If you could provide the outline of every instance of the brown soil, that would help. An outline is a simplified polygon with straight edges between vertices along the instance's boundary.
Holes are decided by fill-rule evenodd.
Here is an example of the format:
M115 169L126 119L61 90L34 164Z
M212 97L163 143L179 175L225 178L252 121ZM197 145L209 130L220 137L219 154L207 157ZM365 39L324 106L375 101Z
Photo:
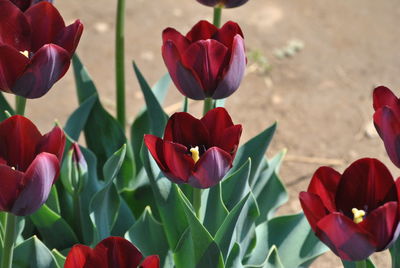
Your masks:
M362 157L375 157L385 162L397 177L400 173L389 161L381 141L377 136L371 122L373 112L371 94L373 86L382 84L392 88L398 95L400 86L400 54L398 48L400 37L398 22L400 7L398 0L375 1L355 0L351 1L273 0L250 0L246 5L240 8L223 11L223 20L233 20L241 24L249 53L260 53L256 60L249 59L248 72L240 88L228 101L226 105L236 123L242 123L244 127L243 142L247 140L275 121L279 123L277 132L268 154L270 157L284 148L289 149L281 171L281 177L288 187L290 200L280 213L292 213L300 211L297 194L306 188L313 172L321 165L331 165L341 171L353 161ZM127 2L126 40L127 96L130 122L144 102L131 68L131 60L135 60L150 83L156 82L166 71L160 52L162 30L170 25L185 33L199 19L211 19L212 9L200 5L194 0L164 0L156 1L132 0ZM55 2L67 23L79 18L85 23L85 29L78 52L97 84L104 105L114 114L114 22L116 1L97 0L61 1ZM28 102L27 115L45 131L49 130L56 117L63 125L68 115L77 107L72 70L43 98ZM299 40L305 47L292 56L279 59L275 50L285 48L291 40ZM339 259L330 253L319 259L312 267L340 267ZM168 111L172 112L181 98L173 86L167 100ZM379 267L390 267L385 253L378 256ZM201 103L193 103L190 110L199 116ZM268 65L261 63L265 56L272 69L268 72L260 71Z

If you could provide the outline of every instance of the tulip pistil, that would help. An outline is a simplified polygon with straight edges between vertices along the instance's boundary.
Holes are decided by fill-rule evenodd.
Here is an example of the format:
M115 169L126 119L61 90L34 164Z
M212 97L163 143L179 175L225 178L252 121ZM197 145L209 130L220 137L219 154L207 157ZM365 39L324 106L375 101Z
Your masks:
M29 58L29 51L25 50L26 51L20 51L21 54L28 58Z
M199 147L197 146L195 147L190 149L190 152L195 163L199 160L200 156L199 158Z
M358 210L357 208L353 208L352 210L353 216L354 214L353 219L353 221L357 224L363 221L363 217L365 216L365 211L363 210Z

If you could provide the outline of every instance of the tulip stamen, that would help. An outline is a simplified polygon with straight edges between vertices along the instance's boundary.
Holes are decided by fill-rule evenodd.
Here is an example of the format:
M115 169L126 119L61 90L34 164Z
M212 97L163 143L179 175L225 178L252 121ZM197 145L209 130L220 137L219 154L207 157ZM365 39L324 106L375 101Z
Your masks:
M358 210L357 208L353 208L352 210L353 216L354 214L353 219L353 221L357 224L363 221L363 218L365 215L366 214L364 210Z
M190 152L195 163L199 160L200 156L199 155L199 147L197 146L195 147L190 149Z
M20 51L21 54L28 58L29 58L29 51L25 50L26 51Z

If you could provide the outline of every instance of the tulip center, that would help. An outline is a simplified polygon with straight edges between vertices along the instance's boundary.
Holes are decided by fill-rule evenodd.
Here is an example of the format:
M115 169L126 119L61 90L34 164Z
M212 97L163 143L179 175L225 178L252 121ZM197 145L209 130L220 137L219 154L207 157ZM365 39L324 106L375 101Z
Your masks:
M352 210L353 216L354 214L353 219L353 221L357 224L363 221L363 218L365 215L366 214L364 210L358 210L357 208L353 208Z
M25 50L26 51L20 51L21 54L28 58L29 58L29 51Z
M199 151L199 147L197 146L195 147L190 149L190 151L192 158L193 159L195 163L199 160L200 156L198 155L200 155Z

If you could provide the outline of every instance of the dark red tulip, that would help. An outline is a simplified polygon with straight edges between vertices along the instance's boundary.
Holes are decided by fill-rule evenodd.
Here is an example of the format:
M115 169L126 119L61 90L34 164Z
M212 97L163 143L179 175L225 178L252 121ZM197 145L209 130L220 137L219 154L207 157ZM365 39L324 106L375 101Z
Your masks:
M66 27L63 19L55 7L48 2L41 2L32 6L23 13L18 7L8 0L0 0L0 90L27 98L39 98L48 92L55 82L57 82L67 71L69 67L71 58L79 42L83 29L82 23L78 20Z
M21 116L16 115L9 118L0 123L0 185L0 211L7 211L19 216L31 214L41 207L46 201L52 186L58 176L60 168L60 164L65 144L65 136L62 130L58 127L54 127L52 131L42 136L34 124L26 118Z
M196 0L200 3L207 6L225 8L232 8L240 6L246 3L249 0Z
M95 267L100 268L138 268L136 267L145 268L159 268L159 259L157 255L153 255L145 258L142 263L143 256L135 246L126 239L119 237L108 237L100 242L94 249L84 245L78 244L73 247L67 256L64 268L91 268Z
M234 125L227 111L223 108L215 108L207 113L201 120L197 119L187 113L183 112L176 113L172 115L167 124L164 134L164 139L151 135L145 135L144 141L151 154L166 177L176 183L186 183L197 188L208 188L213 186L221 180L231 167L237 150L242 130L242 125Z
M372 253L386 249L399 236L396 230L399 226L400 215L399 210L399 197L395 181L387 168L377 159L366 158L355 161L347 168L342 175L330 167L321 167L314 173L309 186L307 192L301 192L299 196L304 213L317 237L323 242L337 255L343 260L358 261L368 258Z
M52 3L54 1L52 0L9 0L12 2L23 11L27 10L29 7L37 3L45 1L48 2Z
M202 100L209 97L215 99L225 98L229 96L238 89L245 71L246 60L242 30L236 23L229 21L219 29L213 25L206 21L200 21L184 36L174 29L170 28L165 29L162 34L163 41L162 52L163 58L172 79L178 89L181 93L189 98L197 100Z
M396 166L400 168L400 102L399 98L396 97L391 90L383 86L375 88L373 95L373 106L375 110L373 118L376 129L383 141L387 152L390 159Z

